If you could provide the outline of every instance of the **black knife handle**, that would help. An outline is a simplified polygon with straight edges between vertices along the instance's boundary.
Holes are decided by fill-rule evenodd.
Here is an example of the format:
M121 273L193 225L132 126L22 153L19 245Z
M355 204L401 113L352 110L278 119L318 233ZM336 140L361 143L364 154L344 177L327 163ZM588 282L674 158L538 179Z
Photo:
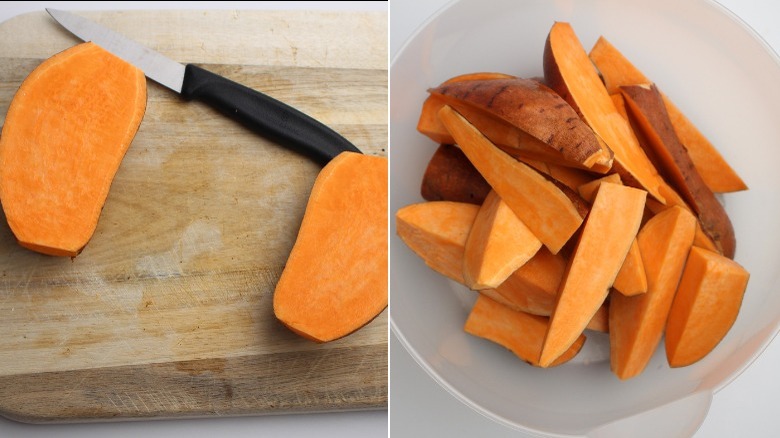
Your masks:
M360 152L356 147L338 133L311 117L279 101L257 91L191 64L186 66L181 94L186 98L198 100L208 104L267 138L293 150L304 154L324 165L338 154L344 151Z

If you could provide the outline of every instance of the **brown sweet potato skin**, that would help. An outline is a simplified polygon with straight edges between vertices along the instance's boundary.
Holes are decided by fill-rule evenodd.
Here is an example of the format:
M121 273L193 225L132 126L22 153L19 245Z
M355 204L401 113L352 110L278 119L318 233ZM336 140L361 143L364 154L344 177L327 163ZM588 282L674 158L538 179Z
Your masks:
M481 205L492 188L458 147L451 145L441 145L433 155L424 174L421 189L421 196L428 201L446 201L461 202Z
M586 164L593 155L604 153L602 146L593 132L567 103L552 90L538 81L519 78L509 79L477 80L462 81L446 84L430 90L431 94L442 98L450 105L459 110L465 105L482 110L522 130L551 148L573 164Z
M654 84L636 85L620 87L627 105L629 115L643 133L658 160L659 169L697 215L703 231L708 235L722 254L733 259L736 248L736 240L732 224L722 205L716 198L699 174L685 148L679 141L664 104L662 96Z

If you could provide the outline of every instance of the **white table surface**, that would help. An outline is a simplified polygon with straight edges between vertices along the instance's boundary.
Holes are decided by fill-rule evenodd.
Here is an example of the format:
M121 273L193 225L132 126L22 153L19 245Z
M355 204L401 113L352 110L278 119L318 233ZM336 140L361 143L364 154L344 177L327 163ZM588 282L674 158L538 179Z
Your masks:
M393 437L439 436L492 438L497 437L524 437L528 435L514 431L479 414L457 400L436 383L410 356L395 335L390 335L390 430ZM694 438L724 438L740 437L761 438L780 437L780 376L780 340L775 340L761 356L737 379L716 394L707 417ZM390 0L390 50L391 62L406 40L425 20L448 2L447 0ZM717 0L758 32L776 51L780 53L780 32L776 24L780 14L780 3L775 0Z
M33 425L18 423L0 417L0 437L26 438L65 437L84 438L109 436L113 438L138 437L152 438L159 437L185 437L190 438L209 437L274 437L295 438L316 436L320 438L357 438L386 437L388 428L387 410L374 411L244 417L238 418L216 418L60 425ZM240 2L232 1L210 2L180 2L168 1L146 2L54 2L0 2L0 22L25 12L38 11L48 7L66 10L92 10L216 9L273 9L348 10L387 10L387 2Z

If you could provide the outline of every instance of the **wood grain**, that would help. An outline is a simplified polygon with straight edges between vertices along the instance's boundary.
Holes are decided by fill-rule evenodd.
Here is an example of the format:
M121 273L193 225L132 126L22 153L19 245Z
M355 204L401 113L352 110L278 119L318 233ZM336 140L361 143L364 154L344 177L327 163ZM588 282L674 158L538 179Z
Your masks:
M271 307L273 290L294 241L318 166L306 158L257 136L205 106L180 100L176 95L150 81L146 115L114 181L95 234L83 253L71 260L37 255L18 246L3 217L0 226L0 415L29 422L103 420L112 418L255 414L387 407L387 312L356 333L330 344L318 345L295 336L275 320ZM387 155L387 16L383 13L135 11L82 14L183 62L194 62L288 103L337 130L367 154ZM44 59L78 42L42 12L19 16L0 25L0 115L2 119L20 82Z

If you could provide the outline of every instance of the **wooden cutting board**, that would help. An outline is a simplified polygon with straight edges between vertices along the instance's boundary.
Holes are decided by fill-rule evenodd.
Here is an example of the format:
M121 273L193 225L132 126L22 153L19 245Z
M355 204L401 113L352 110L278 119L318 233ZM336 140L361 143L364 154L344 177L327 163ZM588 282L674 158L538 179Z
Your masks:
M294 241L319 166L249 132L202 104L182 102L177 95L149 81L147 113L115 179L94 236L81 255L73 259L42 256L17 246L4 217L0 217L0 415L32 422L61 422L131 418L257 414L381 408L387 407L387 312L359 331L334 343L319 345L295 336L273 318L272 293ZM337 130L367 154L387 155L387 13L219 11L135 11L79 13L184 63L196 63L292 105ZM42 60L79 42L41 12L20 16L0 24L0 121L21 81Z

